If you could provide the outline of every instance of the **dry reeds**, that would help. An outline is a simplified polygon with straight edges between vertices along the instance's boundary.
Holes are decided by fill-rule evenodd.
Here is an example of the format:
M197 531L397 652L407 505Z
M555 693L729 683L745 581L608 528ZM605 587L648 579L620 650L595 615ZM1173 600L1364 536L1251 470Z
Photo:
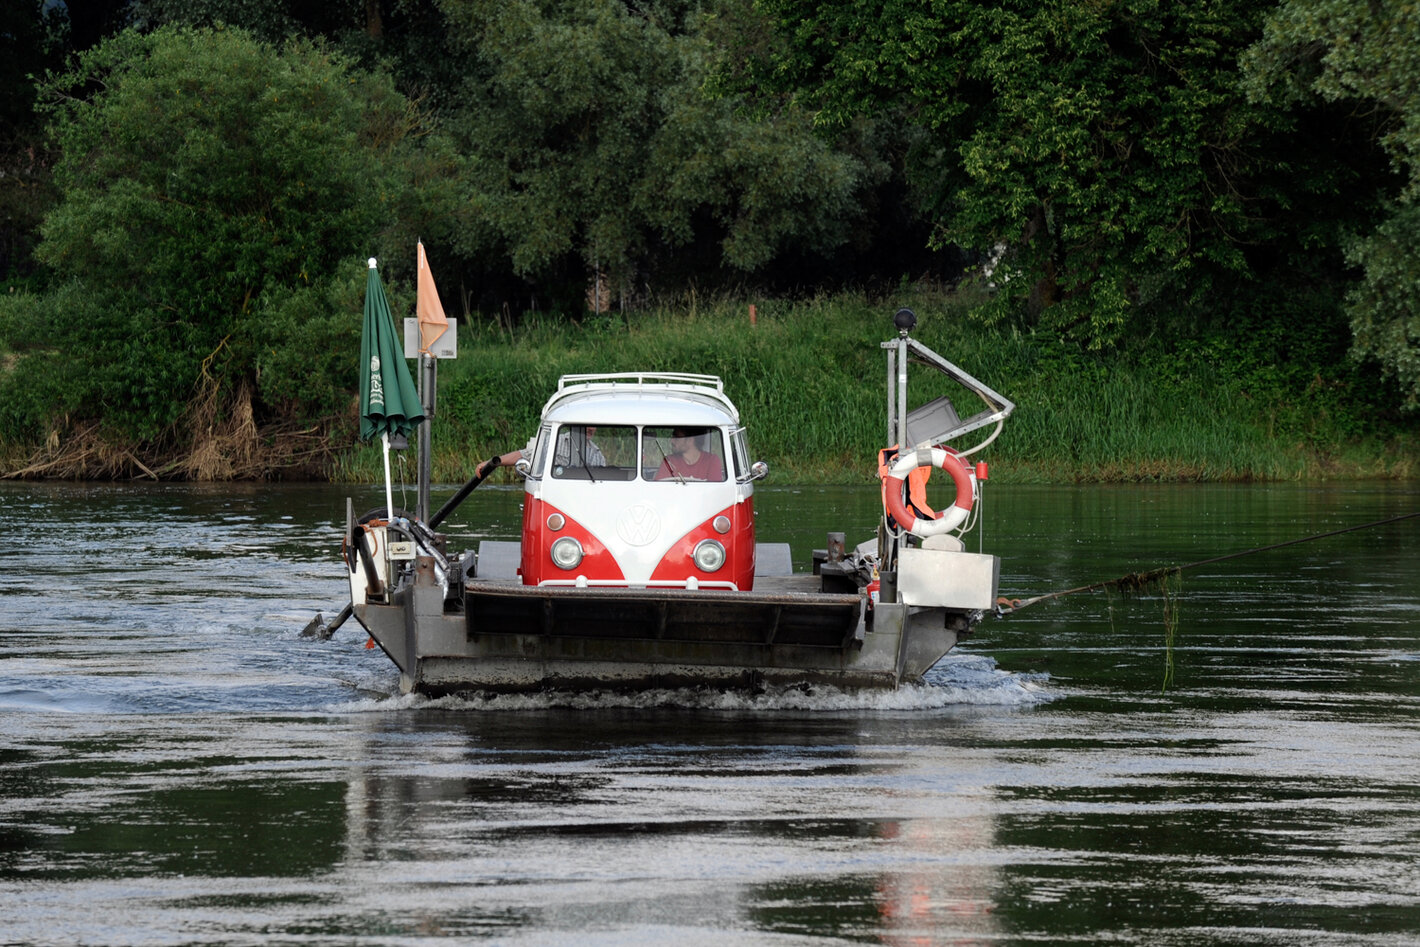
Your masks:
M51 430L45 444L0 477L11 479L118 480L139 479L207 482L326 476L334 460L327 424L280 423L259 427L255 421L250 388L242 384L233 396L221 399L215 384L207 387L168 436L156 442L136 444L103 430L96 421L69 431Z

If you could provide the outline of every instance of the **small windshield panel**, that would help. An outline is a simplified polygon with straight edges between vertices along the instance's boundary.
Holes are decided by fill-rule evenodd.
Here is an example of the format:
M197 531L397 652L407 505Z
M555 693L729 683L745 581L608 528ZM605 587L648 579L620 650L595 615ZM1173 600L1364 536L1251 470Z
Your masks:
M539 430L537 435L531 469L533 478L541 478L544 467L544 463L551 439L552 426L544 424Z
M750 463L744 428L739 428L732 431L731 440L734 463L734 475L736 479L743 479L749 476L750 470Z
M725 450L721 432L718 428L696 427L653 428L649 427L644 430L641 464L643 474L646 478L661 481L724 481L726 477L724 460Z
M555 479L602 480L630 480L636 477L636 428L627 426L562 425L558 430L550 475Z

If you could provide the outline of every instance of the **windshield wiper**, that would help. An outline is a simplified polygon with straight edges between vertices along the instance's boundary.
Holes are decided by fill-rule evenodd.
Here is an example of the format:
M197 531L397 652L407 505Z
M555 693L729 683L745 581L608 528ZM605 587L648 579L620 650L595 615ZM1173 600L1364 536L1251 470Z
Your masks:
M665 454L664 450L657 444L657 450L661 453L662 459L662 464L666 467L679 483L683 484L686 482L685 477L680 472L676 470L675 465L670 461L669 456Z

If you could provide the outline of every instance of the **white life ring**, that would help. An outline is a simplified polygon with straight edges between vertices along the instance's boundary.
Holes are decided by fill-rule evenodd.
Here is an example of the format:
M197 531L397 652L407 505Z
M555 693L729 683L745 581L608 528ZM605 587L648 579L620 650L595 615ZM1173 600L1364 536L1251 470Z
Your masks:
M973 482L965 466L956 454L941 448L931 448L911 451L901 454L890 470L885 483L885 498L889 514L902 528L919 537L938 535L954 530L965 521L971 509L974 496ZM952 477L957 490L954 504L946 510L938 513L936 519L922 519L906 506L904 499L906 477L915 469L924 466L932 466L944 470Z

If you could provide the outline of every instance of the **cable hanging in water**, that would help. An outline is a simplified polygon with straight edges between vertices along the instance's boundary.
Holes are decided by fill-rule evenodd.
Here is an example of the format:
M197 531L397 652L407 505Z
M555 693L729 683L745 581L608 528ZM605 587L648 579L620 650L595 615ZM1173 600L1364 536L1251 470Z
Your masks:
M1079 593L1106 590L1118 590L1124 592L1140 592L1152 587L1159 586L1168 578L1179 574L1184 570L1361 530L1374 528L1420 516L1420 512L1412 512L1377 521L1201 560L1181 565L1171 566L1144 572L1131 573L1109 580L1023 599L998 598L995 612L997 616L1005 616L1031 605Z

